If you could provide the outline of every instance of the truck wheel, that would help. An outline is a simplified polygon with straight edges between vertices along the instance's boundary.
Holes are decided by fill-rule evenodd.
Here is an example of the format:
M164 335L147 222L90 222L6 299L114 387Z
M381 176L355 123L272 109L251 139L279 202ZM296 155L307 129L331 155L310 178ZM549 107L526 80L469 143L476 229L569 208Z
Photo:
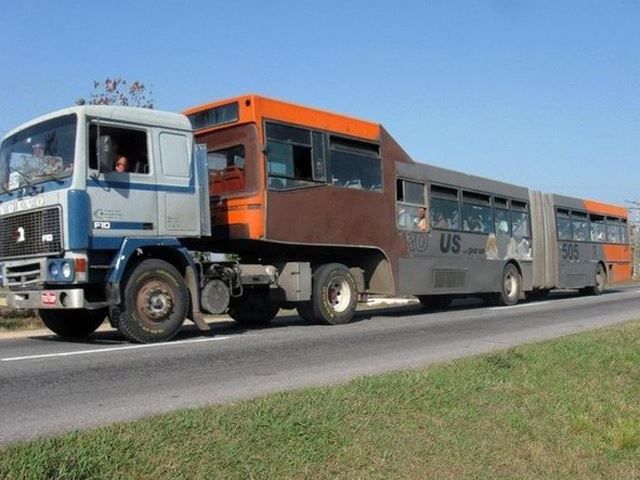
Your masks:
M500 292L494 295L495 303L496 305L505 306L510 306L518 304L522 280L519 272L515 265L508 263L503 272Z
M236 302L229 307L228 312L229 316L235 321L244 327L249 328L254 328L264 326L270 323L276 316L280 308L278 305L273 303L269 298L268 294L260 292L246 295L246 297L242 297Z
M125 283L123 303L119 307L117 327L121 334L131 341L141 343L148 343L168 341L175 336L184 322L188 306L188 291L184 280L176 268L167 262L159 259L146 259L135 266Z
M313 318L320 324L333 325L345 324L351 321L356 310L357 294L357 287L354 279L348 268L341 264L334 263L320 266L314 274L311 303L312 303Z
M605 292L607 276L602 264L599 264L596 270L594 280L594 285L581 289L579 293L586 295L600 295Z
M82 338L86 337L95 331L103 322L107 314L107 309L90 310L81 309L66 310L42 309L38 311L39 315L46 327L58 335L64 338Z

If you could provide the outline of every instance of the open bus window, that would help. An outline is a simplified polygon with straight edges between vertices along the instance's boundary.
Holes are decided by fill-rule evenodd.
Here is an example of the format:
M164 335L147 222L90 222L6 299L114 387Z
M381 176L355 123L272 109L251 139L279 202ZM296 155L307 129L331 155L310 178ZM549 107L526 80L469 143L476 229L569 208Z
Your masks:
M494 208L494 215L495 231L497 234L510 235L510 219L509 210L501 208Z
M271 123L266 123L267 149L268 188L275 190L282 190L313 185L315 180L324 180L324 167L319 164L323 159L320 152L318 156L320 160L316 161L314 166L311 130ZM319 142L314 138L317 151L322 148L322 142Z
M572 223L573 239L575 241L589 241L589 225L587 216L585 213L577 212L571 212Z
M431 185L431 196L430 200L431 212L431 224L433 228L458 230L460 227L460 216L458 198L458 191L453 188L436 185Z
M621 243L627 244L629 241L628 227L627 220L622 218L621 223Z
M231 192L244 191L246 186L245 173L245 148L243 144L208 152L207 155L209 175L210 191L213 194L218 195Z
M402 230L425 231L429 231L429 217L426 205L424 183L400 179L396 181L397 189L397 227Z
M472 192L462 191L463 198L462 209L462 226L464 231L484 233L489 233L493 232L493 216L491 206L490 196L488 195Z
M612 218L607 217L606 229L607 233L607 241L610 243L621 243L621 228L619 224L618 219Z
M529 217L526 203L521 201L511 200L511 226L512 236L517 237L530 237L529 226Z
M591 241L596 242L606 242L606 228L603 216L597 215L590 215L590 237Z
M365 190L382 191L382 171L378 145L354 140L331 136L330 141L330 154L329 173L332 185Z

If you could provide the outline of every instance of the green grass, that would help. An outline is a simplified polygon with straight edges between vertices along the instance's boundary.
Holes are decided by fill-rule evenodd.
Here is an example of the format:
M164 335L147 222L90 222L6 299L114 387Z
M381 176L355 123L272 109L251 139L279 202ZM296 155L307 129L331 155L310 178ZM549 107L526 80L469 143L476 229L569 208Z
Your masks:
M420 370L364 378L340 386L281 393L228 406L191 410L20 445L0 451L0 478L120 479L261 478L568 478L640 478L640 321L622 326L457 361Z
M29 310L12 310L5 307L0 307L0 331L26 330L44 328L44 326L42 322L36 314L35 311Z

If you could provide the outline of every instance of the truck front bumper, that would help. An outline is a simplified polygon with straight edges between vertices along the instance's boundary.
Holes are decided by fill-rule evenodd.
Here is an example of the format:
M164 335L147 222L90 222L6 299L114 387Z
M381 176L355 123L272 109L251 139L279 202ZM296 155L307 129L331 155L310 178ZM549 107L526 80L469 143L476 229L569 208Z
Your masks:
M38 290L16 291L9 291L7 295L7 304L9 308L20 309L72 309L91 308L85 301L84 290L78 288L76 289L50 289Z

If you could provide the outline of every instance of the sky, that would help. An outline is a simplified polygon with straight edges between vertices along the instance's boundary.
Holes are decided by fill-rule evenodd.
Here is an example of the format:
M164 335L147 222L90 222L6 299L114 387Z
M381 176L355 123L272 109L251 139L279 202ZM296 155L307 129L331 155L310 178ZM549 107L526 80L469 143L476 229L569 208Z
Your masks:
M0 135L33 117L74 104L75 99L91 95L93 81L113 77L142 81L150 90L157 109L179 111L195 105L245 93L256 93L380 122L416 161L556 193L623 204L640 196L640 1L544 0L322 1L136 1L23 0L3 3L0 42Z

